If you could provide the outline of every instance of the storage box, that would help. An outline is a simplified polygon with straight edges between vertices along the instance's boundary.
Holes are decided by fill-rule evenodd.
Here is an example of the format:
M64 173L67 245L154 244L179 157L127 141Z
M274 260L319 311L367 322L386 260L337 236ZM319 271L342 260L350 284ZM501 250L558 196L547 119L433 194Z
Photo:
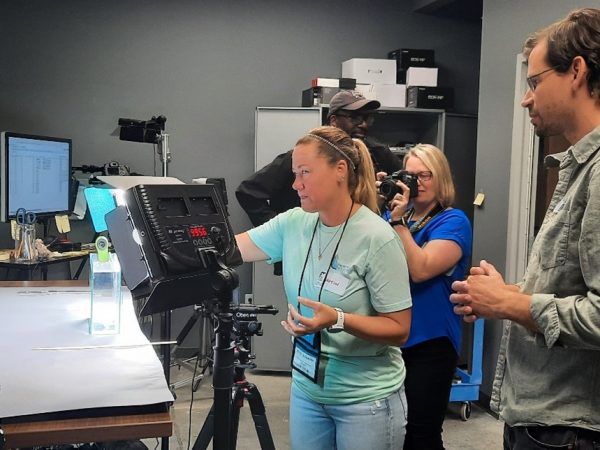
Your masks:
M307 89L302 92L302 102L301 104L303 107L318 106L322 104L328 104L333 96L341 90L340 88L332 87L313 87L308 89Z
M397 69L396 82L398 84L406 84L406 69L399 68Z
M355 88L355 90L362 94L366 99L372 100L376 100L375 93L372 89L373 85L369 84L357 84Z
M364 84L396 84L396 63L394 60L384 59L353 58L342 63L342 77L347 78L355 78L357 83Z
M350 78L314 78L311 82L311 87L333 87L342 89L346 89L353 90L356 86L356 79Z
M382 107L398 107L402 108L406 107L406 85L398 84L375 84L371 86L371 90L374 94L375 99L379 101Z
M409 67L406 72L406 84L409 86L424 86L437 87L438 68L413 67Z
M398 49L388 53L388 58L397 60L397 69L407 69L410 67L435 67L434 53L434 49Z
M432 109L448 109L453 107L454 103L454 92L453 88L435 87L409 86L407 89L407 106L412 107Z

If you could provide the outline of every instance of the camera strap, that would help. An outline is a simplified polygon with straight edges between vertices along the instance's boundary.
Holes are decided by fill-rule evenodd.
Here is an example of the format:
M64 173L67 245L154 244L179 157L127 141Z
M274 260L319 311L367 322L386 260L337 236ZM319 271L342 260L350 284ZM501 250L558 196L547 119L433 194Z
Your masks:
M429 211L428 211L426 215L409 227L409 230L413 235L424 228L430 220L434 218L438 214L445 210L440 203L436 203L436 206ZM405 212L403 219L408 223L410 222L415 212L414 207Z

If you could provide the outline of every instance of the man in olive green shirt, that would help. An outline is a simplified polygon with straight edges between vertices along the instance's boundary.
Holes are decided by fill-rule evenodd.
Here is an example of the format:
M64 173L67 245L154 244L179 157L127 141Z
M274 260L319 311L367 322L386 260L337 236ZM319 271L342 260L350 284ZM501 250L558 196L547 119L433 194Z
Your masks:
M507 285L492 265L484 261L474 268L466 281L454 283L451 299L456 305L454 310L469 322L478 317L506 319L490 405L505 422L504 448L514 450L552 448L588 449L600 448L600 9L588 8L571 12L566 18L532 35L525 43L524 54L528 60L528 88L521 105L527 109L539 136L563 136L572 145L565 153L554 155L560 168L559 179L542 225L534 243L524 278L518 286Z

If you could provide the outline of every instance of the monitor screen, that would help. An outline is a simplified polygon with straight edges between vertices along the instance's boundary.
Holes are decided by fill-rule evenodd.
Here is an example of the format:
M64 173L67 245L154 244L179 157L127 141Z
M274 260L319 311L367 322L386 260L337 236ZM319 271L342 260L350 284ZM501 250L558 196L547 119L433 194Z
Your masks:
M0 140L0 163L1 167L0 180L1 220L6 221L16 216L17 209L22 208L35 213L41 217L59 214L65 214L70 212L70 191L72 144L70 139L47 137L8 132L2 132Z

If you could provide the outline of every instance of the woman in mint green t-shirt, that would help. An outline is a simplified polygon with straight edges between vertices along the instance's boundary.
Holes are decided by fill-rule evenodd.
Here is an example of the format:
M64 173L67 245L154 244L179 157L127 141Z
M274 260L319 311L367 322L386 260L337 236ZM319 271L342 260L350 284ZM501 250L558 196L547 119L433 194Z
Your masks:
M301 207L284 212L263 225L236 236L244 261L267 260L271 262L283 261L283 282L289 305L287 319L281 324L294 339L293 378L290 405L290 438L292 449L397 449L403 446L406 421L406 403L403 387L405 370L399 347L407 340L411 318L411 303L408 274L403 247L396 233L377 214L374 171L368 150L360 140L354 140L336 127L321 127L313 130L298 141L293 152L292 167L295 177L293 187L300 197Z

